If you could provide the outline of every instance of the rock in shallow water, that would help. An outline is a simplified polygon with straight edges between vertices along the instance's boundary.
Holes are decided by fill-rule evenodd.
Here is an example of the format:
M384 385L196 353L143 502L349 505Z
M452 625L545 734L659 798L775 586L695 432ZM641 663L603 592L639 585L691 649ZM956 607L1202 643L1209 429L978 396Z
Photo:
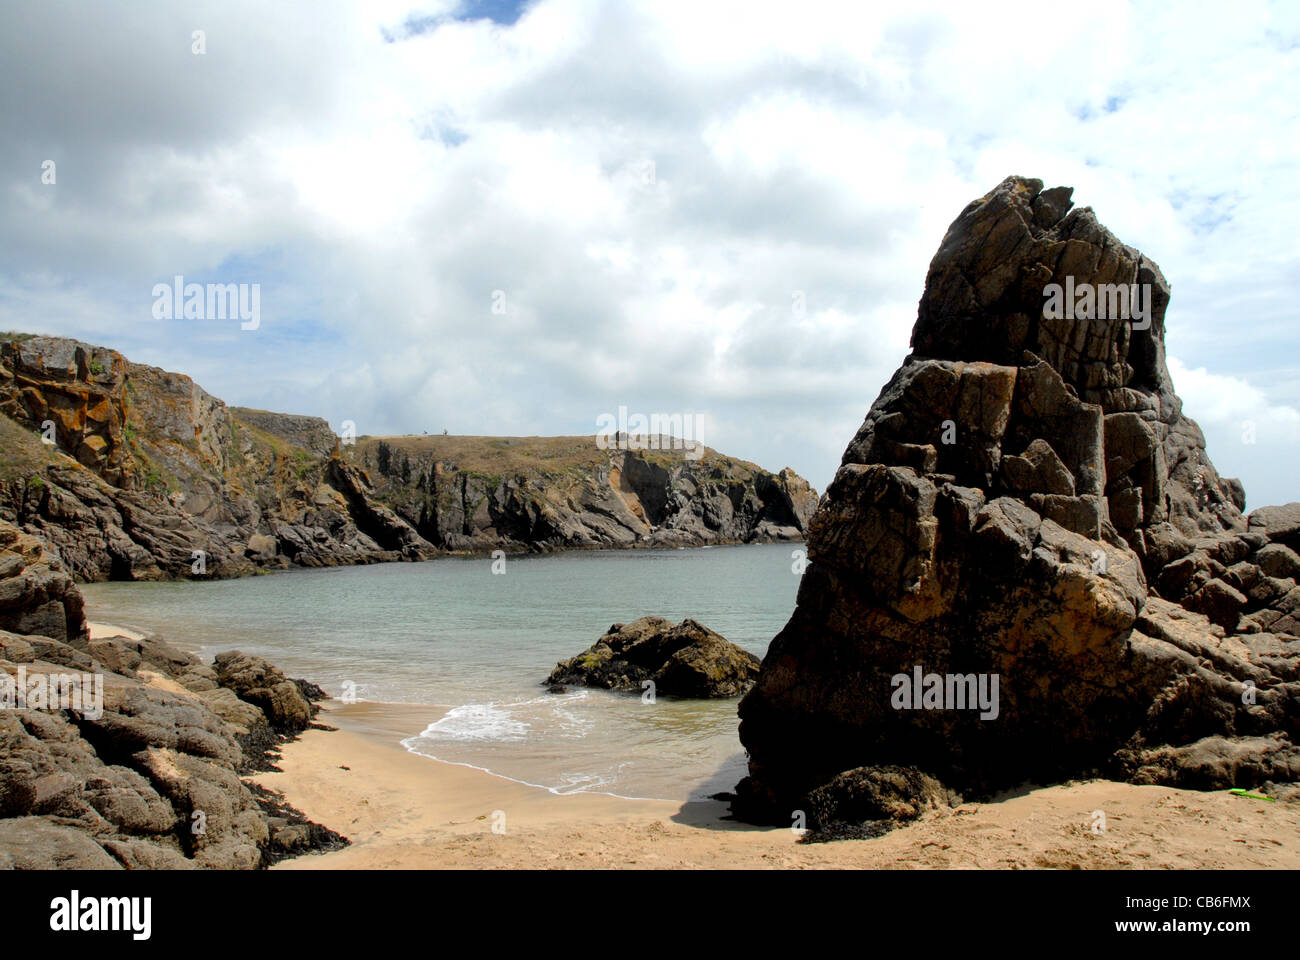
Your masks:
M559 663L543 683L552 687L573 684L623 691L653 689L654 693L691 698L714 698L739 696L750 688L758 674L759 658L689 618L676 626L662 617L645 617L628 624L616 624L583 654Z

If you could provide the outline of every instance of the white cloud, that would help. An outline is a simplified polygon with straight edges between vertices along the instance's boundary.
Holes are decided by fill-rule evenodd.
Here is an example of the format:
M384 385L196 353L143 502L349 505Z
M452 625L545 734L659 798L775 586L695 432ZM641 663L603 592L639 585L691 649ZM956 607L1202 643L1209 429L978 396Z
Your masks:
M1222 475L1245 477L1249 509L1270 503L1288 502L1297 498L1295 478L1300 475L1300 410L1294 405L1273 403L1262 389L1241 378L1212 373L1204 367L1189 369L1179 359L1170 357L1168 364L1175 387L1184 404L1184 413L1198 422L1205 434L1211 458Z
M1294 452L1267 445L1300 403L1294 190L1300 122L1291 107L1300 15L1291 5L1238 4L1231 15L1107 2L1078 12L1035 4L931 3L886 11L877 4L540 0L512 27L447 19L460 3L249 3L141 3L106 9L58 3L0 9L0 328L40 329L105 342L140 360L187 372L228 401L355 420L363 432L565 433L592 430L597 413L617 408L714 414L710 445L774 468L790 464L823 489L871 401L903 357L929 260L955 214L1010 172L1068 184L1119 236L1157 260L1174 286L1168 332L1189 414L1202 420L1221 471L1241 474L1253 501L1296 498ZM264 327L256 334L150 319L148 290L176 273L262 282ZM1242 445L1228 427L1251 413L1259 424L1258 444ZM38 182L45 158L59 161L57 187ZM207 29L208 54L190 54L192 28ZM510 310L491 312L492 291L505 291Z

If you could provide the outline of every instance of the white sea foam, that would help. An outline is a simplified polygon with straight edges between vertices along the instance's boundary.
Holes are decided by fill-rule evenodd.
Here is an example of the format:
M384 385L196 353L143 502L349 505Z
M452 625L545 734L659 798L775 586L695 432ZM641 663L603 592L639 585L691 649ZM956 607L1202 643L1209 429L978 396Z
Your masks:
M468 704L453 708L439 720L429 724L420 736L432 740L475 741L517 741L525 738L531 725L512 717L508 711L498 704Z
M429 751L423 736L404 738L400 743L408 752L435 761L477 770L503 780L546 791L555 795L565 795L575 793L593 793L628 800L670 800L670 798L621 794L595 788L616 782L618 775L608 776L574 773L560 773L560 785L549 785L507 775L480 764L438 756ZM626 764L620 764L617 769L619 773Z

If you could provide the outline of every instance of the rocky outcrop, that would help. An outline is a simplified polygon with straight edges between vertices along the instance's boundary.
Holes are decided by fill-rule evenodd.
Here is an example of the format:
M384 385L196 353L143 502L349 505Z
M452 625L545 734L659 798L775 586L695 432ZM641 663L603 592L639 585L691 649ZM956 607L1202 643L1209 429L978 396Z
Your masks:
M83 640L88 636L82 596L65 570L62 561L40 538L25 534L10 524L0 521L0 630L21 634L37 634L63 642Z
M652 690L657 694L689 698L737 697L750 689L759 670L759 658L689 618L676 626L662 617L644 617L627 624L614 624L605 635L579 656L560 662L543 683L552 687L573 684L622 691Z
M429 543L446 550L548 550L618 547L664 547L802 539L818 497L807 483L787 468L775 475L702 446L693 458L681 449L600 449L590 437L528 438L401 437L358 440L356 456L372 481L376 495Z
M236 650L216 655L214 663L218 683L235 694L237 698L259 708L265 715L272 728L286 732L298 732L308 727L315 713L314 709L297 685L276 668L263 659Z
M318 417L284 414L243 407L231 407L230 415L242 422L284 441L293 447L301 448L318 457L329 457L338 450L339 438L334 434L327 421Z
M0 413L15 421L31 424L83 465L117 485L128 485L132 475L132 463L123 438L126 420L125 361L117 352L70 340L38 337L10 340L0 343Z
M790 470L772 474L702 447L694 460L681 450L601 450L593 438L496 438L396 437L341 442L323 419L228 407L185 376L130 362L114 351L69 339L10 336L0 341L0 516L56 545L71 573L82 580L241 576L259 568L314 567L426 558L440 552L683 545L801 539L818 500L814 491Z
M222 655L215 669L157 637L89 639L80 595L46 545L0 521L0 596L19 599L5 607L7 629L0 629L0 865L21 868L253 868L267 864L291 849L327 849L346 841L322 827L310 832L261 801L240 779L240 772L265 763L260 750L307 726L314 711L296 685L263 661L240 654ZM276 838L280 826L297 828L283 843ZM314 840L306 848L299 843L303 834Z
M1242 785L1288 796L1300 779L1300 591L1296 580L1300 503L1245 515L1241 483L1217 475L1198 426L1184 415L1165 364L1164 324L1170 289L1156 264L1106 231L1088 208L1071 210L1070 190L1012 177L965 209L951 226L929 270L908 357L874 403L811 523L809 560L792 619L770 645L758 681L739 707L751 774L737 788L736 812L745 818L789 824L791 812L846 770L906 764L966 792L1093 774L1139 782L1206 788ZM1139 310L1045 310L1055 285L1111 297L1138 284Z

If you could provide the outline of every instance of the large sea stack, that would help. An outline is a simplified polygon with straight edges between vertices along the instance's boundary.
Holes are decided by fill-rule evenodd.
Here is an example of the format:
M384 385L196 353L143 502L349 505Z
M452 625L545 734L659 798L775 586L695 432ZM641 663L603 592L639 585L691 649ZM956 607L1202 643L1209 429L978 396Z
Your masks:
M931 263L908 356L871 408L810 524L809 559L793 617L771 644L757 682L739 709L750 774L737 788L736 813L747 820L787 823L813 792L853 768L905 765L976 795L1016 784L1097 775L1138 783L1203 788L1246 786L1284 797L1300 794L1300 587L1300 502L1244 514L1242 484L1217 475L1198 425L1184 415L1165 363L1164 324L1170 289L1156 264L1112 235L1088 208L1072 209L1071 189L1013 176L960 213ZM1105 318L1049 308L1051 283L1075 294L1090 285L1107 299ZM997 683L997 710L959 703L955 695ZM914 684L918 668L944 684ZM1137 284L1137 310L1120 299Z

